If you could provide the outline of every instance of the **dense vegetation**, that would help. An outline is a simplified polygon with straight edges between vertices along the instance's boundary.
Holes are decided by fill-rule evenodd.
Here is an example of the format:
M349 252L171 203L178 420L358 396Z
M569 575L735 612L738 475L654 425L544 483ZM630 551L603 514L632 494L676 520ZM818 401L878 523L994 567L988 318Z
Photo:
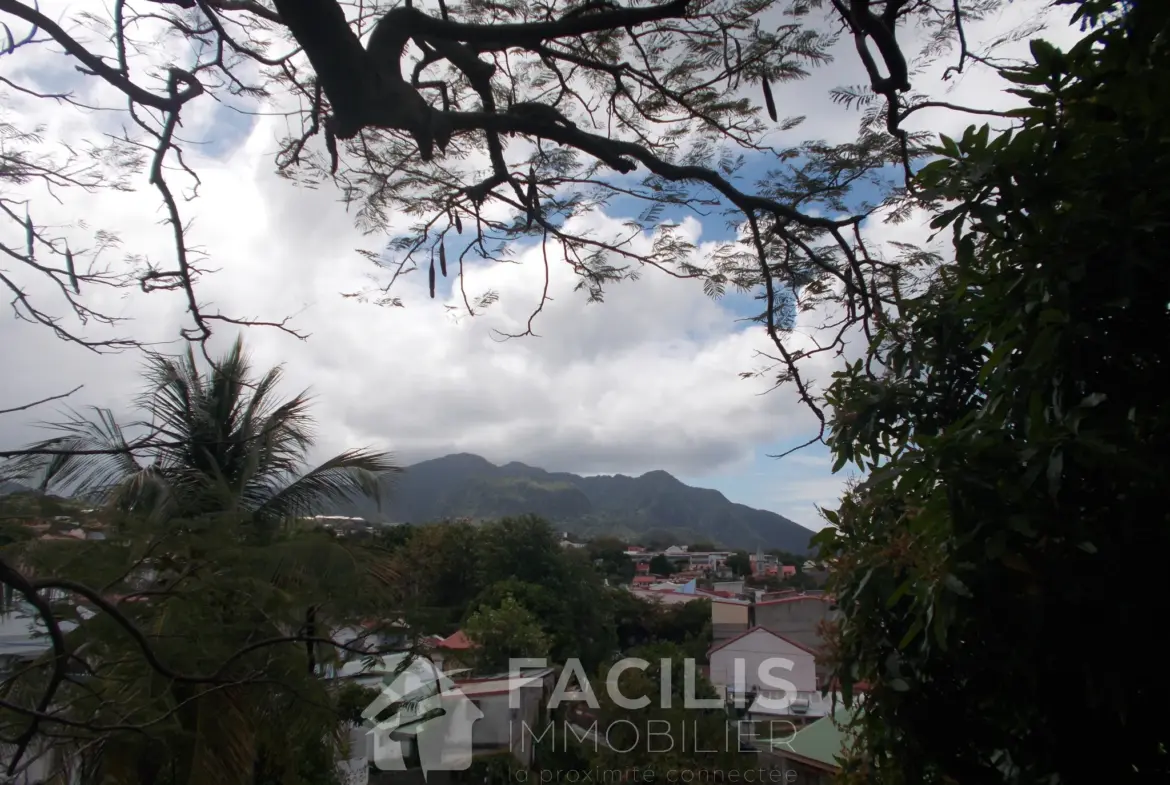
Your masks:
M308 782L338 755L341 708L317 669L339 658L340 649L329 642L334 630L378 614L398 601L386 556L372 549L358 549L297 524L297 518L332 500L372 489L379 476L395 468L385 454L351 451L306 471L303 463L314 441L305 396L278 400L279 368L255 377L240 342L204 370L190 351L181 361L153 355L146 366L147 387L138 401L154 430L166 438L135 454L133 425L123 428L106 409L50 427L62 434L38 444L5 468L46 488L64 486L96 506L105 541L29 541L9 545L0 561L7 583L41 619L52 645L43 657L4 676L0 734L13 744L8 774L52 746L83 769L74 773L92 782L221 783ZM62 503L38 495L37 515ZM19 564L33 579L18 578L8 564Z
M467 632L491 635L493 648L519 645L500 642L494 631L512 630L519 637L529 637L538 651L525 656L549 655L556 662L575 657L591 672L612 659L619 650L655 639L683 644L701 637L710 617L709 606L700 600L681 607L702 606L682 614L673 606L662 607L634 598L626 590L603 585L613 563L591 556L590 549L562 548L559 535L547 522L531 515L479 524L453 522L393 528L385 532L380 541L391 550L394 567L408 597L403 609L411 628L448 634L463 626Z
M899 313L873 339L868 360L885 371L873 377L861 361L837 377L830 398L835 408L832 445L839 461L870 467L869 479L847 496L819 543L840 569L834 582L844 619L835 640L838 678L870 683L852 769L860 783L1042 783L1079 781L1088 774L1111 783L1164 781L1170 771L1166 726L1158 720L1170 692L1162 678L1156 620L1165 616L1162 556L1170 545L1165 489L1170 473L1170 417L1164 383L1170 315L1170 270L1165 263L1170 221L1170 3L1069 2L1091 29L1068 52L1034 40L1032 63L1002 71L1029 103L1013 114L1021 127L1006 133L973 126L958 139L942 139L933 162L918 173L916 188L939 204L934 227L952 232L955 255L899 303Z
M1165 387L1170 285L1165 264L1170 163L1170 4L1155 1L1059 0L1086 23L1086 39L1066 52L1036 40L1030 65L999 67L1028 105L1008 112L962 109L1016 124L1007 133L982 125L932 146L899 123L932 103L909 90L915 73L894 34L914 21L929 27L926 61L958 41L958 64L1000 62L968 50L963 26L1001 7L997 0L670 3L629 8L472 3L434 15L399 7L400 34L414 33L436 80L404 87L385 77L335 1L169 2L152 15L124 14L124 2L86 22L110 31L103 57L32 5L4 0L0 11L32 33L7 36L4 56L49 42L85 74L129 100L145 143L155 150L151 177L175 234L177 267L108 277L26 210L0 217L21 239L3 246L10 264L64 298L56 304L90 322L115 323L77 300L94 285L178 291L188 299L189 339L205 341L212 330L195 294L184 218L166 180L184 165L175 131L187 103L224 90L254 98L275 91L302 110L305 127L285 142L281 169L314 185L334 175L369 227L387 229L394 207L418 220L389 250L400 271L445 265L449 245L502 261L521 238L561 247L590 299L648 265L698 279L716 297L734 286L758 294L778 377L826 422L799 368L812 353L843 351L849 335L866 334L868 354L833 379L828 434L839 467L852 462L869 473L846 497L817 544L833 564L842 624L833 632L833 670L844 688L866 681L845 777L893 785L1044 784L1069 781L1162 782L1170 771L1156 630L1165 608L1160 559L1168 547L1163 489L1170 474ZM470 631L485 671L513 652L582 658L593 669L632 645L674 655L703 645L702 602L664 610L604 588L605 577L625 574L610 545L564 550L549 525L532 517L392 529L377 541L351 543L299 526L295 517L353 492L369 492L387 462L364 452L302 475L308 439L299 410L250 411L261 388L217 367L206 385L190 352L186 362L156 360L156 393L142 404L165 431L136 462L134 442L105 412L74 420L15 466L40 482L85 490L108 505L108 542L26 542L6 529L0 581L47 620L52 652L3 684L0 733L15 746L10 775L32 739L81 751L93 778L177 784L327 782L337 723L355 708L326 689L314 670L341 655L316 633L394 611L412 631ZM667 515L686 524L677 537L759 545L760 525L746 514L691 515L710 502L658 472L609 510L572 479L514 466L511 473L457 485L450 470L423 495L437 509L410 518L486 517L538 507L585 530L656 535ZM869 84L835 91L835 100L867 106L856 140L766 149L757 105L737 92L746 79L778 121L772 87L825 60L833 37L798 21L831 5L829 26L853 36ZM3 123L5 187L118 188L144 157L97 151L119 173L65 180L69 165L41 155L40 134ZM895 218L923 206L952 238L953 259L901 245L895 262L872 253L860 229L874 205L855 206L854 183L876 183ZM648 253L621 239L610 256L570 223L620 192L647 203L629 237L656 231ZM700 262L663 215L667 207L703 213L726 207L739 232ZM797 313L819 307L841 312L840 331L814 349L794 350L788 334ZM137 345L132 339L86 340L41 310L6 276L18 315L91 349ZM195 39L193 66L138 70L168 38ZM751 163L740 151L779 153L749 194L730 182ZM606 137L587 129L587 83L610 95ZM22 100L71 102L66 96L5 81ZM501 136L525 139L526 152L505 160ZM278 39L304 57L297 65L268 51ZM780 33L761 17L776 10L795 22ZM126 27L154 19L157 35L127 36ZM487 172L456 166L486 150ZM532 106L551 84L556 100L541 113ZM492 292L462 303L471 312L492 304ZM905 188L887 188L892 169L907 174ZM532 68L502 67L508 50ZM646 176L617 182L602 169ZM386 101L393 85L411 100ZM505 208L485 218L489 198Z

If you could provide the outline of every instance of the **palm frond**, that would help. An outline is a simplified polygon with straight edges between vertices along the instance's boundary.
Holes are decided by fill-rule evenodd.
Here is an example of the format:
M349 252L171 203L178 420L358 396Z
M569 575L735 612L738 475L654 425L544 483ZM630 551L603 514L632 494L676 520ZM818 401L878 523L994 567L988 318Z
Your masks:
M35 481L41 489L58 488L74 494L105 496L128 475L136 475L144 470L130 450L129 441L110 409L94 407L90 418L72 409L68 410L68 419L60 423L42 424L48 429L57 431L61 434L29 446L31 450L52 450L59 454L21 456L8 464L6 473Z
M371 450L350 450L301 475L315 437L307 392L281 402L276 392L283 375L279 365L253 381L252 367L240 339L204 372L191 348L178 357L156 354L148 356L144 373L148 386L137 398L144 422L156 439L148 466L130 453L126 434L108 409L94 409L89 417L73 412L67 421L49 426L60 433L33 447L65 453L51 456L29 456L5 465L6 473L22 479L33 478L45 489L51 484L76 493L96 495L121 509L142 513L155 524L177 516L193 518L215 513L252 512L254 521L271 523L313 512L323 506L361 496L377 498L381 479L401 470L389 455Z
M198 719L195 737L195 749L190 766L189 781L191 785L205 785L212 782L227 785L247 785L252 781L255 760L256 732L241 688L227 688L209 694L197 700Z
M400 473L402 469L390 454L366 449L356 449L341 453L281 489L277 490L255 509L256 517L273 519L307 516L329 503L343 502L358 497L378 499L381 481L389 475Z

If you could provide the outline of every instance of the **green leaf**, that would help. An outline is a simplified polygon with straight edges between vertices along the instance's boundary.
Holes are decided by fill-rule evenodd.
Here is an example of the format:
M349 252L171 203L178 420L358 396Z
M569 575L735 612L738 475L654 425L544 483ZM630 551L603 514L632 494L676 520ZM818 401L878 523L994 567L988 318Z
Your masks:
M905 650L923 630L924 624L921 619L916 619L903 637L898 646L900 650Z
M893 608L908 592L912 584L911 580L907 579L901 583L895 591L886 599L886 608Z
M958 578L954 575L948 573L944 578L944 585L951 591L963 597L972 597L973 595L967 586Z
M1059 494L1061 480L1063 472L1063 453L1059 448L1054 450L1049 459L1047 470L1048 490L1051 497L1055 498Z
M1056 74L1064 69L1064 54L1054 46L1046 41L1037 38L1030 41L1030 47L1031 53L1038 66L1048 75Z
M1093 393L1084 398L1079 405L1082 408L1092 408L1097 406L1106 400L1107 396L1103 393Z
M896 678L888 682L891 688L897 692L909 692L910 686L906 680L901 678Z

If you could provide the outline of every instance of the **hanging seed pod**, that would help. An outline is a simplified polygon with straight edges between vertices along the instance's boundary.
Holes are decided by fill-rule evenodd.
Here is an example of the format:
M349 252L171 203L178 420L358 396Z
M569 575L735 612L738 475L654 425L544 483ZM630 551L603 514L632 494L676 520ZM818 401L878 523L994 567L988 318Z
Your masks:
M66 246L65 257L66 265L68 274L72 288L75 294L79 294L79 282L77 277L72 253L68 246Z
M762 81L763 92L767 111L772 121L776 122L778 118L777 109L768 79L765 77Z
M462 234L463 229L461 220L458 212L454 212L454 224L456 229L458 233Z
M30 260L35 259L35 235L34 226L29 215L26 210L26 231L27 253Z
M434 259L432 255L429 270L429 292L431 300L435 298L436 278Z
M440 259L440 270L443 277L447 278L447 265L445 249L445 241L441 240L439 257Z
M530 166L526 199L527 203L527 223L526 228L531 229L538 207L538 197L534 167Z

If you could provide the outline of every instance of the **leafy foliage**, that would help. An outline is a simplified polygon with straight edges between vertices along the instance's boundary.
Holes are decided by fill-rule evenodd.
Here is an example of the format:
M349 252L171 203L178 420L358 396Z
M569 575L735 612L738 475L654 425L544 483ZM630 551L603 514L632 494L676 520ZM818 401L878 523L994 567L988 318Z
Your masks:
M534 657L548 657L549 642L537 621L536 617L510 595L505 595L497 606L480 605L469 617L463 628L470 639L477 644L476 663L480 671L487 673L507 672L511 658Z
M627 545L619 539L612 537L598 537L588 542L586 550L593 562L603 574L618 584L625 584L630 582L634 576L636 570L634 560L626 555Z
M671 576L676 570L672 561L663 554L657 554L649 561L649 571L655 575L664 576Z
M935 229L952 231L955 257L918 291L910 292L870 345L869 358L837 376L829 397L836 410L831 441L839 465L853 461L871 472L827 518L837 526L817 536L823 553L836 563L834 586L844 618L834 636L836 677L847 687L862 679L870 684L851 771L861 781L900 783L1075 781L1086 770L1113 783L1161 781L1170 771L1162 714L1168 691L1153 674L1161 668L1151 622L1162 614L1161 561L1170 544L1164 501L1170 446L1164 381L1170 276L1162 260L1170 226L1170 201L1163 186L1170 174L1170 5L1095 1L1075 4L1089 32L1068 51L1034 40L1031 64L1002 72L1029 105L1011 113L1021 124L1007 133L972 127L959 139L942 138L915 185L936 204Z
M759 767L754 756L741 751L736 725L730 721L723 708L703 709L686 707L685 653L673 644L660 643L641 647L631 652L631 656L644 659L649 667L625 669L618 678L617 687L626 700L645 699L645 706L633 710L617 704L606 688L599 696L601 708L597 713L597 727L612 749L602 746L598 749L595 764L606 769L625 769L634 766L660 773L688 770L697 774L702 771L723 772L726 777L733 771ZM694 697L709 700L716 697L715 689L701 674L695 673ZM663 689L664 661L669 663L670 691Z
M601 576L586 555L575 549L561 548L557 534L547 522L529 515L474 525L457 522L416 526L408 541L392 558L408 599L403 609L411 627L453 631L481 606L497 607L508 596L534 616L548 642L552 659L578 658L591 670L612 656L616 646L611 606Z
M746 551L737 551L729 556L726 561L726 565L732 572L735 576L749 576L752 572L752 564L750 556Z
M275 367L256 380L240 339L204 375L190 346L182 360L153 354L146 365L147 388L136 402L144 417L127 429L118 423L110 409L94 409L89 419L75 412L69 420L47 426L61 434L31 446L30 453L14 460L8 468L13 476L34 478L42 488L62 488L121 510L134 512L160 522L177 515L194 516L216 512L246 511L256 523L270 526L283 519L311 514L325 505L361 495L376 496L379 478L398 469L386 454L351 449L302 474L313 440L306 393L282 403L275 396L282 372ZM146 447L126 431L134 429L147 431Z
M58 591L53 623L73 626L65 640L78 665L77 672L59 688L42 732L56 745L92 763L91 783L152 782L179 785L208 782L276 782L321 785L322 779L308 770L326 760L329 773L339 752L341 723L353 714L353 698L333 693L321 667L361 656L328 644L333 632L392 606L398 599L379 552L351 548L324 533L287 529L256 543L245 536L248 521L232 514L173 520L163 527L131 517L116 522L107 541L30 543L19 551L19 560L38 575L67 574L69 579L45 579L44 586ZM55 658L50 652L32 667L11 675L4 684L7 707L0 715L4 736L11 738L28 725L28 711L45 692ZM103 593L83 590L87 586L107 587ZM375 637L355 644L374 645Z
M612 591L611 604L614 609L617 634L620 648L624 653L642 646L660 643L669 643L675 645L689 657L701 662L706 661L706 653L711 641L711 604L709 600L699 599L684 603L664 604L645 600L625 590Z
M38 580L7 578L33 603L42 594L55 598L55 607L37 609L53 640L52 650L31 666L6 675L0 736L28 740L35 734L86 762L92 782L225 783L280 782L320 785L332 776L342 718L352 716L352 705L336 702L321 670L342 660L332 635L400 604L395 574L383 550L351 547L326 532L308 529L297 518L323 502L373 490L379 475L395 468L385 455L363 451L347 452L302 475L299 471L313 438L304 395L283 403L274 399L278 369L254 381L240 342L203 376L190 350L183 361L153 356L148 366L149 388L138 401L165 440L152 442L150 463L140 462L127 435L108 410L97 410L92 420L76 417L56 428L66 434L41 443L14 464L18 472L105 502L106 541L28 542L5 548L0 564L10 576L9 558Z

